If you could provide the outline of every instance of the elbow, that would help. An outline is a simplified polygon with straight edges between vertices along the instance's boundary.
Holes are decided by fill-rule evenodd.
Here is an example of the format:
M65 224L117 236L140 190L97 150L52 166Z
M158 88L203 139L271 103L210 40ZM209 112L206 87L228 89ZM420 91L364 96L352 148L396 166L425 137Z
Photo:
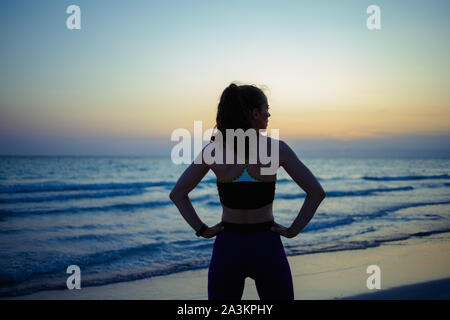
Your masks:
M179 196L179 193L173 190L172 190L170 194L169 195L170 200L173 202L175 202L177 198L178 200Z
M171 192L170 191L169 197L172 202L174 202L178 199L179 199L185 195L185 193L181 192L178 190L174 188Z
M178 192L177 192L175 188L173 189L172 189L169 195L170 200L173 202L175 202L175 200L177 197Z
M319 191L319 196L322 200L326 198L326 193L322 188L320 192Z
M321 199L320 200L321 202L324 198L325 200L326 195L325 191L321 188L310 192L310 196L311 195L315 198Z

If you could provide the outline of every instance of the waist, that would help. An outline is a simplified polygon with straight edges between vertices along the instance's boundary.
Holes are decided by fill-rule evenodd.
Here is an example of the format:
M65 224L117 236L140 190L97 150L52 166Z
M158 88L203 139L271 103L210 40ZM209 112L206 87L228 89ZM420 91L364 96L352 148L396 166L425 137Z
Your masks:
M242 224L249 224L260 223L272 220L274 220L273 211L273 202L263 207L255 209L235 209L229 208L222 204L223 211L222 209L222 221L226 222Z
M224 227L224 231L228 231L242 233L251 233L269 231L270 229L274 224L274 219L269 221L258 223L249 223L245 224L227 222L223 221L221 223Z

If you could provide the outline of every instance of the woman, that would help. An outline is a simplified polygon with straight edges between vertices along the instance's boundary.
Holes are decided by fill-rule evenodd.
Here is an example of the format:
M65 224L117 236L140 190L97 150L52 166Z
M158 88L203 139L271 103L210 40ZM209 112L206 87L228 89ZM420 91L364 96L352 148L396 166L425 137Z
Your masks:
M262 175L259 170L264 166L258 157L256 163L249 163L249 148L245 149L245 164L238 164L236 152L227 147L227 143L219 145L223 148L223 161L211 164L201 161L194 161L181 176L170 194L170 198L175 204L188 224L196 231L196 235L206 238L216 237L208 273L208 300L241 300L246 276L254 279L260 300L273 299L293 300L294 296L291 272L280 236L292 238L299 234L312 218L321 202L325 197L325 193L319 182L285 142L279 139L279 164L306 193L306 197L297 217L288 228L275 222L272 210L276 179L276 172L272 175ZM247 85L238 86L232 83L221 95L216 120L216 127L226 143L226 129L256 129L259 142L259 129L266 130L269 116L267 97L258 87ZM215 173L220 200L222 204L222 221L211 228L206 226L197 215L187 195L202 179L210 169ZM225 161L227 152L232 153L235 161L231 164ZM271 138L267 136L267 151L271 154ZM199 157L203 156L204 148ZM217 140L210 143L219 143Z

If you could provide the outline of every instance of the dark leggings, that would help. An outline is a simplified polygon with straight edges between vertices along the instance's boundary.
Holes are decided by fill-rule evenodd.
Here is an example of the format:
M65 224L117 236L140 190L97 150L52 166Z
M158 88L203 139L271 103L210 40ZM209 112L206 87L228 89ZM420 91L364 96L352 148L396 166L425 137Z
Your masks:
M208 272L208 300L240 300L244 290L245 278L250 276L255 282L260 300L294 300L292 277L288 261L279 234L272 231L260 231L249 233L230 231L225 230L221 232L215 238L211 261Z

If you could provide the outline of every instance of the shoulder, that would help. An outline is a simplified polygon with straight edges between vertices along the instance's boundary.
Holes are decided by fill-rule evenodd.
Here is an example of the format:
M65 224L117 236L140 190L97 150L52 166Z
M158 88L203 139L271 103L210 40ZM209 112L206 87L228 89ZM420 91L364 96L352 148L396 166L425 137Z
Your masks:
M270 150L272 146L274 146L278 145L278 149L280 153L285 151L290 148L289 147L287 143L281 139L279 139L267 136L267 142L269 149Z
M285 150L290 147L288 145L284 140L278 139L279 148L280 152L281 150Z
M287 143L283 140L278 138L267 136L265 140L266 140L267 144L267 149L266 149L271 156L272 157L276 153L280 164L284 162L288 156L290 154L291 150Z
M284 165L288 160L294 158L292 157L296 157L295 153L289 145L284 141L280 139L279 142L279 155L280 165L284 166Z

